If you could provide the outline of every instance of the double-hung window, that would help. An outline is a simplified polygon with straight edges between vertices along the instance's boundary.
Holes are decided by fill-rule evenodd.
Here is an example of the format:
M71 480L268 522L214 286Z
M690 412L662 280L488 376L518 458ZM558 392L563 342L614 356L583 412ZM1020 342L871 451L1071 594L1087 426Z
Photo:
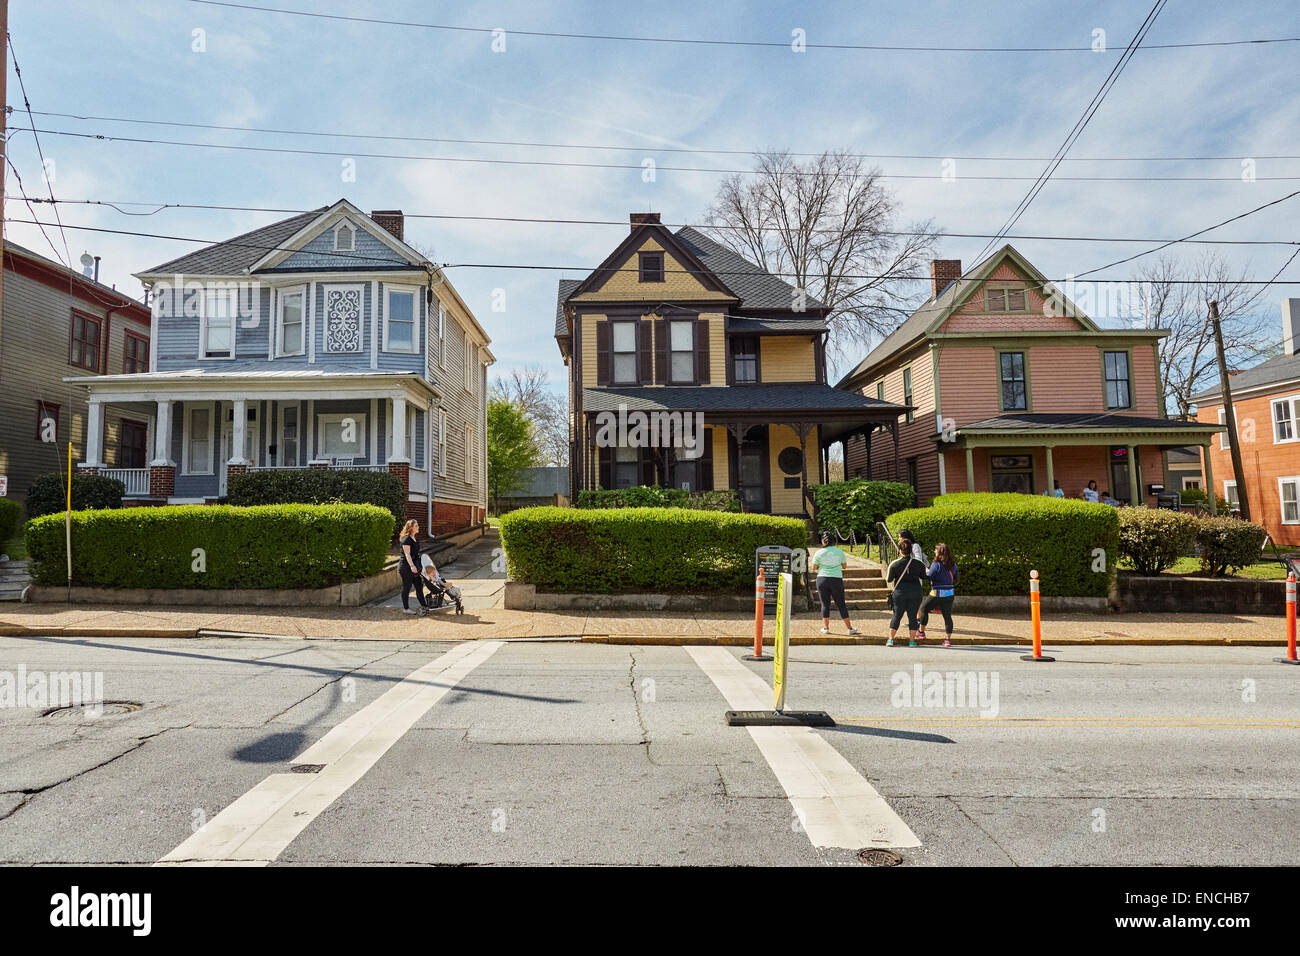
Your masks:
M1132 407L1131 379L1128 353L1124 351L1104 351L1103 355L1106 407L1110 409L1124 409Z
M735 384L755 384L758 380L758 336L738 336L731 339L731 345L733 361L733 380Z
M99 371L100 318L73 311L71 317L70 364L95 372Z
M304 353L305 339L305 287L298 287L281 291L279 298L279 354L283 356L300 355Z
M201 323L200 359L230 359L234 357L235 319L238 292L231 289L209 289L204 292Z
M1279 493L1281 512L1281 519L1283 524L1300 524L1300 476L1279 477Z
M670 365L670 382L674 384L689 384L695 381L695 362L694 339L695 322L691 320L673 320L668 323L669 327Z
M416 291L409 287L388 287L386 290L384 316L384 347L385 351L406 352L415 352L418 347L416 331Z
M1292 442L1296 438L1295 421L1295 398L1278 399L1272 402L1274 438L1274 443Z
M127 331L125 335L124 344L124 372L128 374L148 372L149 368L149 338Z
M213 415L211 407L207 405L193 405L188 408L188 418L183 473L190 474L213 474Z
M909 367L903 370L904 405L912 406L913 400L912 369ZM909 408L905 416L905 421L910 424L914 419L914 412Z
M632 321L613 321L611 325L612 382L616 384L634 384L637 380L637 324Z
M1000 380L1002 410L1008 411L1015 410L1023 411L1027 409L1028 396L1025 369L1025 354L1021 352L1004 352L999 354Z

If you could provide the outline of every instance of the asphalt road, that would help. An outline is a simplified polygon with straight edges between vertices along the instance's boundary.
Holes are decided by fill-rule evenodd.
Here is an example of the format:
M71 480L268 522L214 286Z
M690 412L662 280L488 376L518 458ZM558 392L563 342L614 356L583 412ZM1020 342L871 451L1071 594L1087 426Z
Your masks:
M739 663L740 649L587 645L559 642L393 643L289 640L152 640L0 638L0 677L74 671L102 675L104 699L141 706L95 718L0 700L0 862L11 864L243 860L260 863L782 864L858 866L856 851L874 833L909 865L1298 864L1300 669L1272 663L1270 650L1254 648L1063 648L1052 665L1021 662L1021 648L794 648L786 706L828 711L836 728L753 733L723 724L729 694L766 696L772 665ZM934 699L946 674L973 674L974 701Z

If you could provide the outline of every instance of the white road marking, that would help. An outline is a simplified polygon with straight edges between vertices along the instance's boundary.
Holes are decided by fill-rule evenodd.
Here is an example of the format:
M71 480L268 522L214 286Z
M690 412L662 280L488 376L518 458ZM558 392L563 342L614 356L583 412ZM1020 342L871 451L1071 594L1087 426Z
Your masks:
M921 842L887 802L839 752L809 727L757 727L746 728L780 782L814 847L868 848L919 848ZM773 690L724 648L687 646L685 650L709 677L733 710L772 710Z
M207 822L206 826L161 859L158 865L266 865L273 861L327 807L362 777L419 718L502 645L501 641L485 640L461 643L414 672L358 712L337 725L290 763L324 765L318 773L280 773L271 775Z

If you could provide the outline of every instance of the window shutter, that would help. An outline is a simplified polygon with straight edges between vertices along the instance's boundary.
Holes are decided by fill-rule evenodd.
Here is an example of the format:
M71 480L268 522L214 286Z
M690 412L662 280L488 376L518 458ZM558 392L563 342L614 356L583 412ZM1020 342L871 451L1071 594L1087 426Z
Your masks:
M605 386L609 384L610 380L611 352L611 330L609 321L599 321L595 323L596 333L596 350L597 364L596 377L598 386Z
M696 383L702 385L710 385L710 354L709 331L709 319L697 318L695 328L695 341Z
M599 447L597 451L598 461L598 481L600 488L607 490L614 488L613 473L613 449L609 447Z
M700 459L700 486L698 490L709 491L714 490L713 463L713 432L711 428L704 428L700 439L703 443L703 454Z
M639 338L639 353L637 367L637 384L652 384L652 324L650 320L640 319L637 323Z
M655 347L655 381L660 384L668 384L668 359L669 351L668 330L667 321L661 318L654 320Z
M654 468L654 461L650 449L641 447L638 451L638 484L647 487L655 485Z

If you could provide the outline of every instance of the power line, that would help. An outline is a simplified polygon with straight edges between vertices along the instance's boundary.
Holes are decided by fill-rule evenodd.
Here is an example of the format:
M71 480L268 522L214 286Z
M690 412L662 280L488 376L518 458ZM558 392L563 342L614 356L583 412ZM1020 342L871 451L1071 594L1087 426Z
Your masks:
M268 252L278 251L299 252L298 248L237 241L239 237L229 240L213 240L182 236L70 224L66 224L64 228L100 233L164 239L209 245L231 246L255 249ZM461 263L434 263L440 269L464 268L548 271L620 273L638 273L639 267L617 268L605 268L588 266L465 262ZM843 274L841 278L869 280L894 279L901 281L931 281L929 276L897 276L874 274ZM751 276L753 271L672 269L673 274L727 276L732 275ZM321 250L312 254L392 264L390 260L361 255L333 252ZM800 278L798 274L789 272L770 272L767 274L782 278ZM7 218L3 222L27 224L41 224L34 220ZM1005 279L990 277L981 280L963 279L967 282L996 282L1005 283ZM1056 285L1078 280L1079 275L1064 279L1046 280ZM1268 285L1272 283L1259 280L1242 280L1240 285ZM1200 280L1169 280L1175 284L1198 284ZM1098 280L1112 283L1125 280L1116 280Z
M986 252L996 246L999 237L1012 229L1052 177L1071 147L1081 135L1130 61L1168 0L1157 0L1115 65L1107 76L1080 118L1072 128L1048 164L999 230L999 236L989 240L976 258L981 259Z
M223 0L189 0L194 3L244 10L361 23L492 35L499 29L506 35L553 38L648 43L771 48L791 49L791 40L771 41L674 37L655 37L603 34L588 34L450 25L343 15L227 2ZM890 52L1041 53L1095 53L1094 47L983 47L804 43L807 49ZM1264 44L1300 41L1300 36L1160 44L1145 49L1176 49Z
M185 209L290 214L301 214L318 211L313 209L212 204L93 200L85 199L58 199L48 200L37 198L31 201L39 204L90 205L111 208L123 215L147 217L169 209ZM1300 246L1297 240L1162 239L1139 237L1123 237L1016 234L1001 237L1009 240L1059 241L1105 243L1163 243L1186 242L1192 244L1260 246ZM626 229L630 224L624 220L612 220L419 213L405 212L406 219L419 219L522 224L604 226ZM894 237L913 237L928 236L965 239L990 238L996 234L947 231L880 230L879 235ZM691 228L699 230L737 230L743 227L721 224L695 223L662 223L667 228ZM132 205L154 207L148 211L132 212L119 207ZM754 227L760 231L773 231L780 227L759 225ZM817 233L836 233L836 228L813 229Z
M590 169L645 170L643 164L578 162L570 161L433 156L413 154L377 153L231 144L218 144L42 129L41 133L100 141L281 154L327 156L351 159L371 159L520 166L560 167ZM1240 176L1060 176L1057 181L1104 182L1241 182ZM655 165L655 169L661 171L704 173L719 175L758 175L754 169L712 168ZM864 179L873 178L911 180L943 180L943 174L906 174L869 172L853 177ZM957 179L971 181L1037 181L1039 177L999 175L963 175ZM1256 181L1300 181L1300 176L1257 176ZM795 171L792 175L817 175Z
M758 150L715 147L683 147L523 141L379 134L276 128L81 114L50 111L34 111L35 115L75 120L200 129L220 131L312 137L490 146L607 151L732 155L754 155ZM1248 156L1260 160L1300 160L1300 154L1261 155L1249 152L1234 156L1152 156L1064 157L1063 162L1157 162L1236 161ZM990 162L1048 162L1053 157L875 153L846 153L851 159L882 159L943 160ZM789 156L804 158L817 157L819 153L790 151Z

